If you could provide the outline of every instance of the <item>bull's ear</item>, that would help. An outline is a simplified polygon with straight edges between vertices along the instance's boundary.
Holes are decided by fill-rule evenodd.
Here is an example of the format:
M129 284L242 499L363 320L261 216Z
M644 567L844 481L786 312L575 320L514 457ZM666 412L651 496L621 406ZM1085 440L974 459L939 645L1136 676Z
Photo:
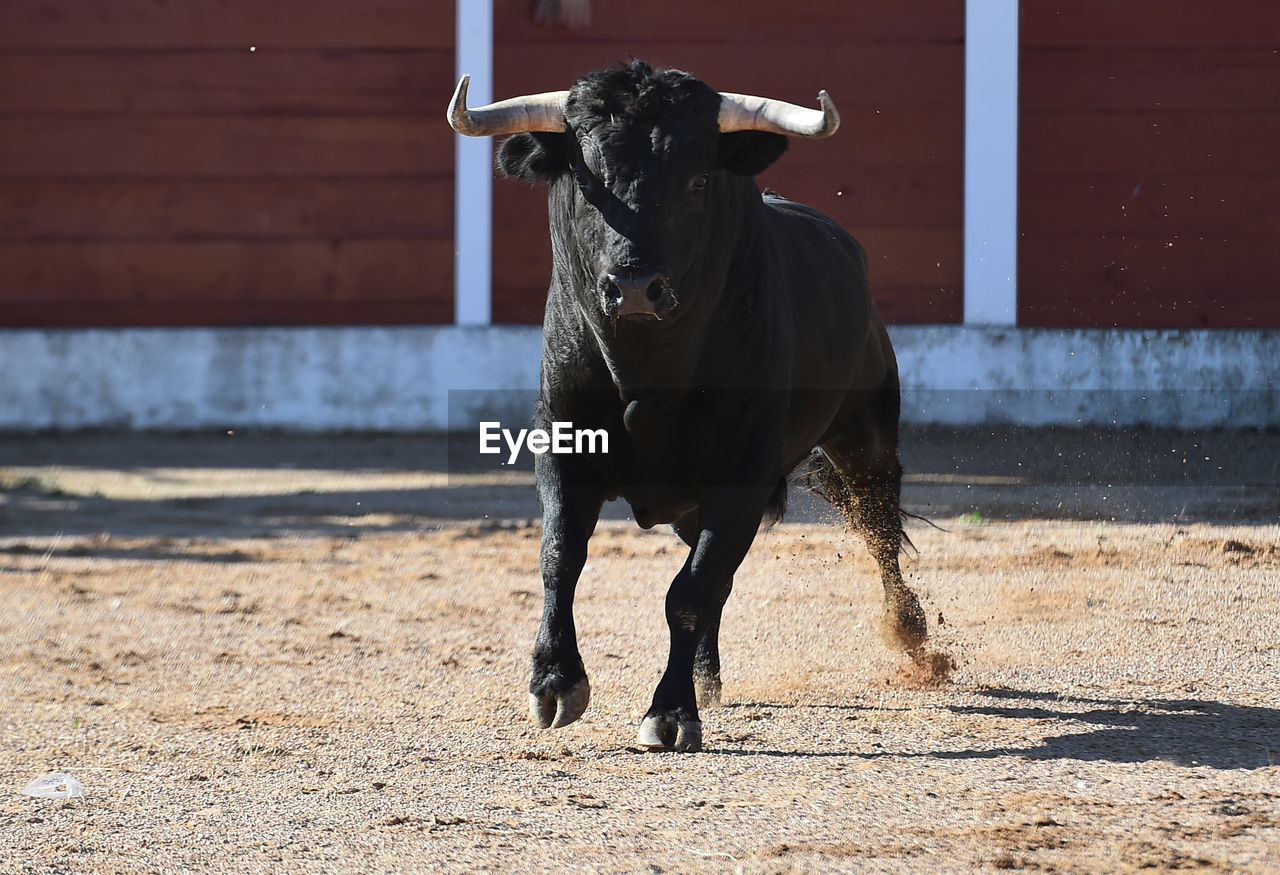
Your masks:
M754 131L740 131L719 135L718 167L743 176L754 176L763 171L778 159L788 148L788 138L783 135L768 132Z
M496 160L497 167L505 176L524 180L533 183L543 180L548 181L566 170L568 163L563 134L538 132L516 134L505 139L499 148Z

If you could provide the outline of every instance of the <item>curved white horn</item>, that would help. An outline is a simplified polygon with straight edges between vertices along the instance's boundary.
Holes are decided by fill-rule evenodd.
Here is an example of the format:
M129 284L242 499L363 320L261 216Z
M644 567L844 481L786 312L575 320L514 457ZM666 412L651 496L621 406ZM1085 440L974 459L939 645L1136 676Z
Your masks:
M817 96L821 109L811 109L778 100L749 95L722 92L718 123L721 132L757 130L807 138L823 138L835 133L840 123L840 117L828 93L823 89Z
M494 136L522 132L561 132L567 129L562 110L569 91L549 92L518 97L471 109L466 106L470 75L462 74L450 104L447 115L450 125L457 133L467 136Z

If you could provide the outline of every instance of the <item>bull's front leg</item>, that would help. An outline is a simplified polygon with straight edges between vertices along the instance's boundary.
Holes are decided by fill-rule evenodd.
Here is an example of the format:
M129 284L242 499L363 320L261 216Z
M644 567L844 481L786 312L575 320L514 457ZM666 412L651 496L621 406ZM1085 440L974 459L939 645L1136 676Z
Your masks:
M701 750L701 728L695 691L694 670L699 644L719 621L721 610L730 593L734 574L749 549L763 515L768 487L721 489L702 510L702 527L681 571L674 580L666 597L666 614L670 635L669 660L638 734L638 742L648 749Z
M535 470L543 516L540 562L544 591L544 609L533 652L529 699L530 716L540 728L560 727L577 720L587 708L590 698L590 684L579 652L573 615L573 603L576 586L586 560L588 541L597 523L604 495L576 457L546 453L535 456Z

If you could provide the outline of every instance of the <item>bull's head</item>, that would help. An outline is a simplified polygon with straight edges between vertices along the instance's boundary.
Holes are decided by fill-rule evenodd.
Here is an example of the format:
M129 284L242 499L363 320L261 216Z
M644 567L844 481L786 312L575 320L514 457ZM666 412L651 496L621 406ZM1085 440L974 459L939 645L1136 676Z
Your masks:
M569 90L520 97L469 110L466 106L468 76L462 76L447 115L454 130L469 136L514 134L501 145L497 166L510 177L549 181L553 246L557 270L568 271L568 283L594 297L605 316L651 322L679 314L684 289L723 279L727 266L719 256L733 247L711 245L734 227L734 210L745 208L743 183L775 161L786 149L788 136L818 138L834 134L840 119L826 91L819 93L820 110L753 96L715 92L695 77L676 70L655 71L641 60L584 76ZM751 194L759 202L754 185L746 185Z

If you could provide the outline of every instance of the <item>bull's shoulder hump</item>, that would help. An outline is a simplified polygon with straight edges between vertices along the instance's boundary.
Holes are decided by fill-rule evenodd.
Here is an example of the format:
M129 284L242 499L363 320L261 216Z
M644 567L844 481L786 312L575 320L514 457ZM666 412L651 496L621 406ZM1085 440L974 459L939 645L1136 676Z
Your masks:
M799 215L830 222L831 218L816 208L790 199L771 189L765 189L762 193L762 200L766 206L778 212Z
M834 233L838 236L853 237L848 230L844 228L833 218L815 207L791 200L770 190L766 189L761 196L766 207L775 217L782 219L782 226L789 227L806 226L826 234Z
M845 253L857 263L865 276L867 265L866 253L861 244L850 231L833 218L814 207L788 199L769 189L762 194L765 207L771 218L768 223L777 239L788 240L793 244L825 247L832 246Z

